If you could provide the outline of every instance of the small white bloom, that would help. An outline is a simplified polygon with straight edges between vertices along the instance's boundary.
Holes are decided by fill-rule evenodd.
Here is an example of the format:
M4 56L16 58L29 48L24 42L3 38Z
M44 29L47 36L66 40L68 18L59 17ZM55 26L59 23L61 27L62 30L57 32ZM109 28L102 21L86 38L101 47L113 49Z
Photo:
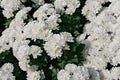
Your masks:
M29 64L29 60L21 60L23 61L19 61L19 66L23 71L27 71L29 69L30 65Z
M71 33L65 32L61 32L60 35L64 37L65 41L69 42L73 42L73 37Z
M33 58L38 58L36 57L41 56L42 51L40 47L33 45L30 47L30 54L32 54Z
M65 9L64 8L66 7L67 3L66 1L68 0L55 0L54 5L57 10L61 10L64 11Z
M28 70L27 73L27 80L43 80L44 78L44 72L42 71L34 71Z
M46 21L46 22L48 26L48 28L53 30L58 29L58 25L60 24L57 23L60 16L61 15L55 14L57 15L52 15L49 17L48 18Z
M3 14L6 18L9 18L13 16L13 12L19 9L21 5L21 4L20 0L2 0L1 3L0 7L1 6L3 9L4 7Z
M13 64L9 63L5 63L2 67L1 69L5 72L8 73L12 73L14 68Z
M68 71L67 73L65 70L60 70L57 75L57 79L60 80L70 80L70 76Z
M17 59L21 61L25 59L28 59L28 55L30 55L30 47L27 45L21 45L16 53L13 53L13 54Z
M9 63L5 63L0 69L0 80L15 80L15 75L14 77L12 73L14 68L13 64Z

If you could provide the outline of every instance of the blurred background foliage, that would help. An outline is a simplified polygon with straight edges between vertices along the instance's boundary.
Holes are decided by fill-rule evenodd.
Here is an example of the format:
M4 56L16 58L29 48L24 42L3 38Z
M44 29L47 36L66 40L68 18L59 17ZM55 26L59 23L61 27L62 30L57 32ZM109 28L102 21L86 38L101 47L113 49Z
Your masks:
M41 69L43 70L45 74L45 79L43 80L57 80L57 73L59 70L64 68L66 64L70 63L74 63L78 65L82 65L82 64L85 59L84 54L82 52L85 46L84 44L78 44L76 41L72 43L68 43L70 46L71 51L67 50L63 50L63 54L62 57L55 59L51 60L49 56L47 54L43 48L44 41L40 40L32 41L31 39L31 43L28 45L36 45L40 46L43 50L42 56L40 56L36 59L33 59L32 55L30 55L30 65L37 65L40 71ZM80 0L81 4L81 5L72 16L70 15L63 14L61 17L62 21L60 24L60 26L59 30L54 30L53 33L59 33L65 31L72 33L73 37L74 35L74 41L75 39L75 38L83 32L83 28L85 24L87 21L85 17L81 14L81 10L84 5L86 0ZM26 80L26 72L23 71L19 68L18 61L13 55L12 53L12 49L8 50L10 51L6 51L0 54L0 67L5 63L9 62L13 64L15 68L13 73L16 77L16 80ZM11 21L14 17L10 18L11 19L6 19L2 14L2 8L0 8L0 37L3 31L8 27ZM32 6L33 8L29 13L28 18L24 21L27 23L32 19L32 15L33 13L39 6L34 5L34 3L29 0L27 0L27 2L23 4L26 6ZM52 3L56 0L45 0L46 3ZM15 11L14 13L15 15L17 11Z

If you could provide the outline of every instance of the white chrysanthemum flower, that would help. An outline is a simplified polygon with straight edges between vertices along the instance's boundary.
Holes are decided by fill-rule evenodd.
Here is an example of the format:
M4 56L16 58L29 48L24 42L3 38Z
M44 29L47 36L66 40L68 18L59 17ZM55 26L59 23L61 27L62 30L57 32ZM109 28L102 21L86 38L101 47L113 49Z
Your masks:
M59 19L60 15L56 14L57 15L52 15L49 17L47 17L49 18L45 21L48 27L48 29L52 29L53 30L58 29L58 25L60 24L57 23Z
M60 80L70 80L70 76L68 71L67 73L65 70L60 70L57 75L57 79Z
M16 53L13 53L14 56L20 61L25 60L23 59L28 59L29 56L27 55L30 55L30 47L27 45L21 45Z
M15 75L14 77L12 73L14 68L13 64L9 63L5 63L0 69L0 80L15 80Z
M27 71L29 69L30 65L29 64L29 60L22 60L20 61L19 62L19 66L23 71Z
M64 46L65 42L64 38L62 37L58 34L54 34L54 36L53 34L45 44L44 47L49 56L54 57L52 58L59 57L60 57L62 53L61 50L62 52L62 47Z
M77 65L73 64L68 64L64 67L66 68L64 69L70 73L74 73L77 68Z
M66 43L67 42L73 42L73 38L71 34L66 32L62 32L59 34L54 34L50 37L46 43L45 42L44 48L48 54L51 58L51 59L59 57L61 57L63 53L62 54L62 49L66 47L70 48L69 47Z
M9 63L5 63L2 67L3 68L1 68L4 72L9 73L13 72L14 67L13 64Z
M56 43L52 42L53 43L49 42L46 42L44 46L44 48L49 56L51 57L51 59L59 57L61 57L63 53L62 52L62 47L58 45L58 47Z
M3 9L3 14L6 18L10 18L10 17L14 16L13 13L15 11L19 9L21 5L21 4L20 0L2 0L1 2L1 6L4 10Z
M60 35L64 37L65 41L69 42L73 42L73 37L71 33L65 32L61 32Z
M41 30L41 34L39 34L38 39L41 39L45 41L49 41L47 40L53 35L52 30L47 29L42 31Z
M30 54L32 54L33 58L38 58L36 57L41 56L42 51L40 47L33 45L30 47Z
M69 7L71 8L67 8L65 12L67 14L68 14L72 15L75 11L74 7Z
M67 3L67 8L65 12L66 14L70 14L71 15L75 12L76 8L78 8L80 5L80 1L76 0L68 0Z
M27 73L27 80L43 80L44 78L44 72L42 71L36 71L28 70Z
M66 0L55 0L54 4L55 8L59 10L64 11L66 9L64 9L66 6L67 5Z

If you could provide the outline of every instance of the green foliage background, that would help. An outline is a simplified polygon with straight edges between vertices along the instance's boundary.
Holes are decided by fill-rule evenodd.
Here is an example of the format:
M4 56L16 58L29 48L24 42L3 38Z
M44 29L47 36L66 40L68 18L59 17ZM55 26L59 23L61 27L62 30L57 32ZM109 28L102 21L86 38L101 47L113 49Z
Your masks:
M44 41L40 40L32 41L31 39L31 43L28 45L37 45L41 47L42 47L43 51L42 56L38 57L37 59L33 59L32 55L31 57L30 55L30 65L37 65L41 71L41 69L43 70L45 74L45 79L43 80L57 80L57 74L58 70L63 69L66 64L70 63L74 63L78 65L82 65L82 64L85 59L85 58L82 52L84 48L85 45L83 44L79 44L75 41L74 43L68 43L70 46L71 51L63 51L63 53L62 57L55 59L51 60L49 56L47 54L43 48L43 45ZM72 33L72 34L74 37L75 38L83 32L83 28L85 24L87 21L83 15L81 14L81 10L84 5L86 0L80 0L81 4L81 5L71 17L71 15L67 15L63 14L61 17L62 21L62 23L60 23L60 29L58 30L54 30L53 33L57 33L65 31ZM6 51L0 54L0 68L4 63L8 62L13 63L15 68L13 73L16 77L16 80L26 80L26 72L22 71L19 67L18 64L18 60L14 57L12 53L12 49L8 50L10 51ZM11 21L14 17L10 18L11 19L6 19L2 14L2 8L0 8L0 36L2 35L2 31L4 31L9 25ZM32 15L35 10L37 10L39 6L34 5L34 3L29 0L27 0L27 2L23 4L27 6L32 6L33 8L29 14L27 19L24 21L27 23L32 19ZM45 0L46 3L52 3L55 1L53 0ZM51 64L53 68L51 69L50 70ZM13 13L16 14L17 11Z

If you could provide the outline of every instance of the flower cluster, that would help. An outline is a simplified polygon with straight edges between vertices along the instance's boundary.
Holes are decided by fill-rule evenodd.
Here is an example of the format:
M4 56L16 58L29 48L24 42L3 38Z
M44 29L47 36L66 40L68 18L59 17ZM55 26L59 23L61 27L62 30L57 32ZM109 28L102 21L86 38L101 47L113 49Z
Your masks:
M65 67L65 69L63 69L58 72L58 77L57 75L58 80L89 80L89 74L87 68L86 68L82 66L78 66L74 64L67 64Z
M119 25L120 27L119 21L120 23L120 8L118 7L120 3L120 0L87 0L86 3L85 7L83 7L83 13L90 22L89 23L85 25L83 34L81 35L77 38L78 42L86 44L86 50L83 52L85 52L87 61L84 64L84 66L89 67L91 67L95 69L95 70L99 70L100 74L103 75L102 79L100 80L115 80L120 79L119 74L119 70L120 58L119 60L120 54L120 40L119 36L120 30ZM106 7L102 6L101 3L105 2L103 3L107 2L110 4Z
M48 80L48 78L52 77L57 75L57 80L116 80L120 79L120 36L119 38L120 30L120 9L119 4L120 6L120 0L86 0L85 5L82 9L82 14L87 18L88 22L84 27L83 33L80 35L80 31L70 31L76 29L78 26L71 25L75 28L69 28L68 33L64 28L62 28L66 26L61 26L62 21L65 21L61 18L70 18L71 15L76 18L72 20L80 19L80 18L76 16L75 12L77 8L81 8L80 5L80 0L24 0L0 0L0 9L6 21L6 18L9 22L6 28L2 33L0 37L0 54L4 54L5 51L8 50L12 53L8 55L11 55L15 57L15 61L17 59L17 63L22 71L26 73L26 80ZM10 63L5 63L3 66L0 62L1 69L0 67L0 80L13 80L18 79L14 75L14 65ZM86 59L83 64L81 67L79 61L79 56L81 52L75 52L80 51L81 47L78 43L86 45L84 52ZM34 43L38 41L41 43ZM77 35L79 35L77 39L76 38ZM68 60L70 57L71 61ZM66 67L61 70L64 66ZM56 74L51 74L52 72ZM50 77L49 76L47 73L49 73ZM76 44L75 46L72 44ZM67 21L70 23L72 22ZM82 20L83 15L81 19ZM79 12L81 11L76 11ZM83 25L78 25L81 26ZM36 60L41 60L39 61Z
M83 66L78 66L74 64L67 64L65 67L65 69L60 70L57 75L58 80L105 80L101 78L105 77L102 75L104 73L100 74L102 73L98 71L93 68L91 68ZM115 74L115 70L118 74L119 71L117 72L118 69L115 69L113 70ZM109 80L111 80L110 78Z
M7 50L12 49L13 55L18 61L19 67L24 71L26 71L27 75L27 80L35 80L44 79L44 73L42 70L38 69L38 66L28 64L30 63L30 56L31 56L35 59L36 59L40 56L42 56L42 52L46 52L48 56L52 59L54 59L62 56L63 52L61 51L65 50L69 50L69 44L68 46L67 42L74 42L73 37L71 33L67 32L53 33L53 30L59 30L59 23L62 22L60 18L61 17L61 13L56 9L58 8L56 3L57 3L58 0L57 0L54 2L55 4L47 3L46 4L44 0L30 0L35 3L35 5L39 6L39 8L31 15L28 14L33 11L31 6L25 6L24 3L28 0L10 0L12 1L6 0L1 0L0 5L3 9L3 15L8 19L12 17L13 18L10 23L7 27L2 33L2 36L0 36L0 53L1 53ZM66 0L64 8L67 7L67 9L62 11L63 12L67 14L71 14L71 16L80 5L79 1L77 0ZM30 42L32 41L41 40L45 43L41 44L43 45L43 47L36 45L30 45ZM62 6L62 4L59 4L59 6ZM28 19L29 17L30 15L30 19ZM15 15L14 13L15 11ZM4 80L6 80L5 78ZM26 21L27 20L29 21Z
M105 7L102 6L102 4L103 4L109 1L110 0L87 0L85 4L87 4L83 7L82 12L82 13L85 17L86 16L87 19L91 21L95 19L96 17Z

